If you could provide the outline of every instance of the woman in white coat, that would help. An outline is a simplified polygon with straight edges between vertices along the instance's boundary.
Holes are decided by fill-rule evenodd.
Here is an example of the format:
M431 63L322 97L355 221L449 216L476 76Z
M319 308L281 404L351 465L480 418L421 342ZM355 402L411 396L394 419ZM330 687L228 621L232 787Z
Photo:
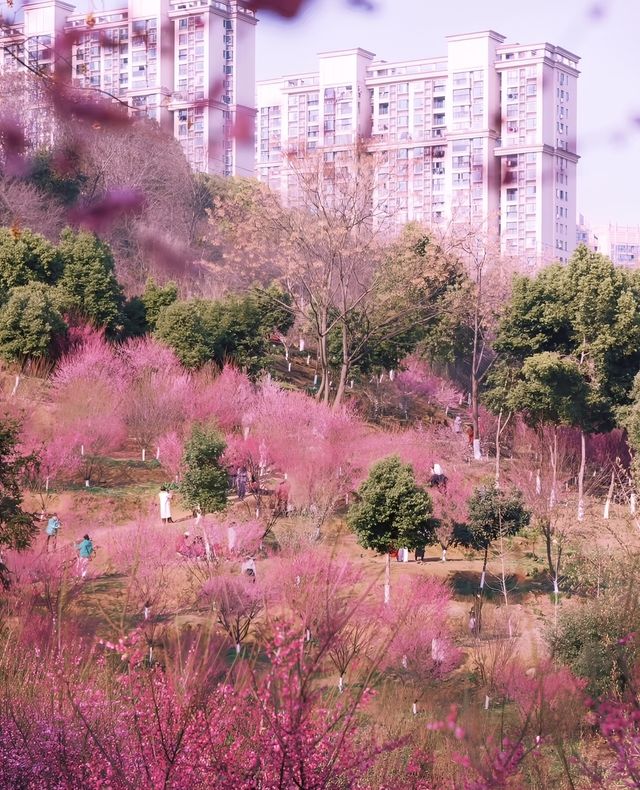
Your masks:
M171 507L172 491L167 490L166 486L162 486L158 496L159 496L160 506L160 516L163 523L174 523L171 514Z

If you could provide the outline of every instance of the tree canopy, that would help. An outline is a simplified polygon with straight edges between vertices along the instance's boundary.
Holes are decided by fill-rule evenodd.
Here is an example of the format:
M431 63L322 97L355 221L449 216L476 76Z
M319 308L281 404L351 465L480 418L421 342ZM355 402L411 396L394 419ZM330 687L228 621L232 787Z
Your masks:
M360 544L381 553L403 546L413 548L434 542L434 525L431 519L432 509L431 499L427 492L417 486L412 466L403 463L398 456L391 456L378 462L372 467L368 477L358 489L358 501L349 509L348 524L357 533Z
M54 340L65 332L66 325L58 308L58 299L54 288L42 283L14 287L10 293L10 297L0 313L0 355L8 362L22 361L29 358L35 359L53 356Z
M187 507L201 510L203 514L225 510L227 500L227 473L219 461L225 449L225 440L213 425L203 426L195 425L185 446L183 461L185 470L180 487L181 492Z

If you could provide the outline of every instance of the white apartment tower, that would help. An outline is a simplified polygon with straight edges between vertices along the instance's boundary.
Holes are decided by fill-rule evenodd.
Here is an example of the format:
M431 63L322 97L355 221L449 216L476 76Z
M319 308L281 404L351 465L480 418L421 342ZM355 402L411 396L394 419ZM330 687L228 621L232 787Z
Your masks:
M253 176L254 171L255 31L256 19L254 13L235 0L130 0L127 6L116 10L75 13L73 6L59 0L38 0L24 5L21 25L0 25L0 38L4 53L1 64L6 69L21 68L18 58L46 74L62 71L74 87L127 103L133 113L143 113L156 121L180 141L190 164L195 170L225 175ZM71 46L71 59L61 58L54 47L55 38L64 31Z
M576 244L576 100L578 56L551 44L507 45L502 35L489 31L447 37L447 56L389 63L375 60L373 54L361 49L320 54L318 71L257 83L257 176L290 200L296 182L287 163L287 156L321 148L327 161L344 156L357 140L365 140L370 150L378 152L377 199L385 201L399 223L415 219L429 224L451 221L486 227L487 233L499 235L502 252L533 265L550 260L566 261Z

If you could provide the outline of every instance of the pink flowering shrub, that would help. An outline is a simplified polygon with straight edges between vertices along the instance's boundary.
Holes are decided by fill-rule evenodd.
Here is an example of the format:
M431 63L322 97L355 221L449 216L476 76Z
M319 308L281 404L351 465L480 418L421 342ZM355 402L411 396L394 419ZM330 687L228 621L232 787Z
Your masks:
M450 590L438 580L430 577L422 577L415 580L406 580L401 584L395 586L390 605L382 606L381 617L387 624L392 636L384 658L385 665L393 674L410 677L423 681L444 678L460 665L462 658L461 652L455 645L449 623L447 610L451 597Z
M463 394L452 385L449 380L434 373L426 361L414 356L411 356L402 361L401 368L395 378L395 385L401 395L406 398L424 398L438 405L443 409L457 407L460 403Z

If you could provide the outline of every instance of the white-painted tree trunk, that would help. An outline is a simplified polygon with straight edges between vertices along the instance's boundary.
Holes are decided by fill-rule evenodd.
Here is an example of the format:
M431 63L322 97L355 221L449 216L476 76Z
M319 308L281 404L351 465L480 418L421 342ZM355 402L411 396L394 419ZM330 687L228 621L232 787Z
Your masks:
M142 448L142 461L145 462L146 460L146 448Z
M390 568L391 564L390 559L390 554L391 553L387 552L385 558L385 570L384 593L384 603L389 605L390 601Z
M615 469L613 469L611 474L610 483L605 502L603 512L603 518L607 521L610 517L610 508L613 495L614 491L615 479Z
M578 478L578 499L577 518L579 522L584 520L585 513L584 490L584 477L586 465L586 439L584 431L581 431L581 457Z
M473 449L474 459L478 461L482 459L481 450L480 439L476 438L473 441Z

